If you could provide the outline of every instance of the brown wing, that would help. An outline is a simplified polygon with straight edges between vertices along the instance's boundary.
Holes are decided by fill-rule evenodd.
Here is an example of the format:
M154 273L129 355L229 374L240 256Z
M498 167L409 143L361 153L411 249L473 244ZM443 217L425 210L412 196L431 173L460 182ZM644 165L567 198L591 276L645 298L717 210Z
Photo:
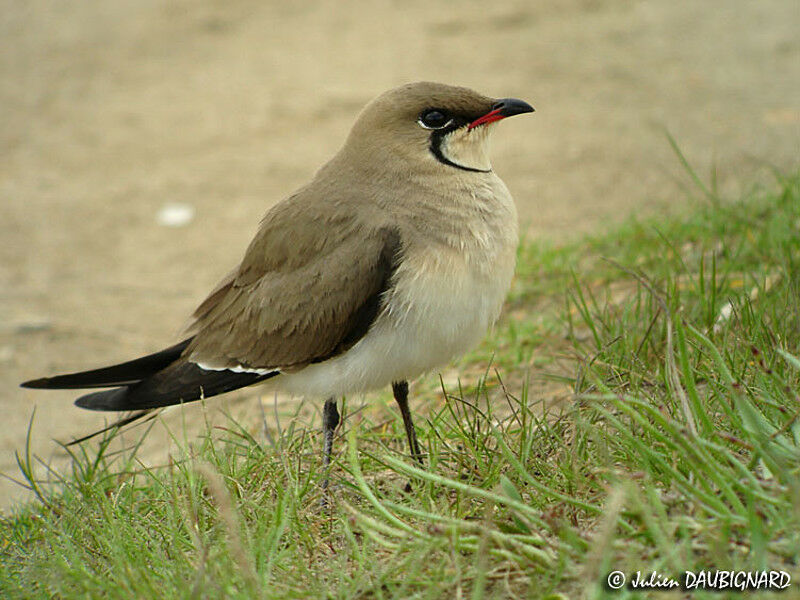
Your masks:
M335 211L310 215L297 204L289 202L275 208L267 216L237 271L226 278L196 310L192 327L196 334L185 355L192 361L215 368L286 369L324 360L345 350L364 335L380 310L382 295L389 285L400 248L399 234L388 228L367 230L356 216L338 215Z

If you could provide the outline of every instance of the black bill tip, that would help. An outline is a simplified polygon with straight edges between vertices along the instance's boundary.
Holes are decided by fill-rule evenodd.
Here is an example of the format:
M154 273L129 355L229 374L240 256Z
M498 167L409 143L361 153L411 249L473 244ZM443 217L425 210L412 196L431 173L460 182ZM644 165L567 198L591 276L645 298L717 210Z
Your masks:
M504 98L496 101L492 106L490 111L476 119L467 126L469 131L481 125L486 125L506 118L510 116L526 113L533 112L534 108L528 103L518 99L512 98Z
M492 111L500 111L497 113L505 117L507 117L536 111L533 107L525 101L514 98L504 98L498 100L492 107Z

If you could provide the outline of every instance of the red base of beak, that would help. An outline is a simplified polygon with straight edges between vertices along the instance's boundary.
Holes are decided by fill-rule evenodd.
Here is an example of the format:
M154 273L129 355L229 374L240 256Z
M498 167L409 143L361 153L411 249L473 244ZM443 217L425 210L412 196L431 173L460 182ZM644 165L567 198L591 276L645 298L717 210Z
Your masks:
M468 131L478 126L494 122L503 119L506 115L502 114L502 109L498 108L484 115L472 122L468 126Z

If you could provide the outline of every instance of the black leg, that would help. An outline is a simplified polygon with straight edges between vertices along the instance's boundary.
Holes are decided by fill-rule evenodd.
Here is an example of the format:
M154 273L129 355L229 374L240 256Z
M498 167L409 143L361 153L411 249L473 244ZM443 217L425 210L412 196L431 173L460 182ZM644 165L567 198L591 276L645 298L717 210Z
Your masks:
M323 459L323 466L325 470L325 478L322 484L323 489L327 490L329 484L328 475L328 471L331 460L331 454L332 450L334 433L340 421L340 416L337 409L337 403L335 398L330 398L325 401L323 412L323 430L324 436Z
M415 461L421 466L425 466L417 439L411 413L408 404L408 381L400 381L392 383L392 388L395 399L399 406L403 419L408 441L410 452Z

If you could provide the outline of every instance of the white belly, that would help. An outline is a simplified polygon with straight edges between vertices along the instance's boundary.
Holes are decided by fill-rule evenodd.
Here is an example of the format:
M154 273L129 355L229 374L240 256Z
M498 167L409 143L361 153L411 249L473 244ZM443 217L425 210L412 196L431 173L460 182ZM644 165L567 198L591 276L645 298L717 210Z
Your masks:
M479 342L499 314L513 274L516 250L512 247L502 247L499 252L477 258L475 254L467 256L452 249L425 256L407 256L395 275L393 290L386 300L388 309L381 313L365 336L345 353L325 362L311 365L297 372L284 374L274 379L274 385L292 394L325 397L365 392L388 385L394 381L411 379L447 363Z

